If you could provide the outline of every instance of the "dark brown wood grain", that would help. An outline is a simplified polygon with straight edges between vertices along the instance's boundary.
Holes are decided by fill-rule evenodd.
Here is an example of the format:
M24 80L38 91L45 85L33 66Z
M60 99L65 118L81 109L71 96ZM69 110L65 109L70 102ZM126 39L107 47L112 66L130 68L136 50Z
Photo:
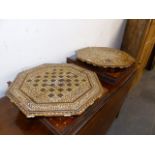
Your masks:
M105 101L104 107L100 109L88 123L77 133L80 134L87 134L92 135L106 134L107 131L111 125L115 118L117 118L120 110L129 90L131 85L131 81L133 80L129 80L126 84L117 91L112 97L108 98L109 99Z
M13 103L11 103L9 99L6 97L4 97L0 99L0 134L11 135L17 134L21 135L26 134L30 135L33 134L51 134L51 132L41 123L36 119L28 119L19 111L17 107L15 107Z

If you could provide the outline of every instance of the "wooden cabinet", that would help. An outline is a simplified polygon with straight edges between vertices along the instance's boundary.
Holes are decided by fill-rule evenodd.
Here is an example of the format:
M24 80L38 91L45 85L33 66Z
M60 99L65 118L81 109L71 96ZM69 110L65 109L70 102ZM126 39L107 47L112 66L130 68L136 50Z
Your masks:
M102 85L108 89L108 91L106 95L95 101L96 102L85 111L85 112L78 116L66 117L46 117L26 118L14 104L6 96L0 99L0 134L36 134L63 134L61 135L68 134L66 135L75 134L86 134L84 135L93 134L105 134L107 130L108 130L112 123L118 115L124 100L130 88L133 78L135 74L135 69L133 66L128 72L128 74L115 85L111 85L101 81Z
M131 20L127 20L127 22L126 26L122 43L121 49L127 52L133 56L136 60L136 64L137 72L134 80L133 85L137 84L138 82L141 78L143 74L143 72L147 63L152 50L153 50L154 45L155 41L155 20L151 19L141 19L143 20L135 19L129 19Z

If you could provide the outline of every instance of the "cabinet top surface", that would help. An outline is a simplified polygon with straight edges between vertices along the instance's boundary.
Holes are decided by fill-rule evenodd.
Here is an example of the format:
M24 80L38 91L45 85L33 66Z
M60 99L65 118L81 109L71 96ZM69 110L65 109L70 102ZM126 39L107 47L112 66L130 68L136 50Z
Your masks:
M64 117L63 116L57 117L43 117L33 118L27 119L10 101L6 96L1 99L0 100L0 124L3 124L3 128L0 129L0 132L6 134L4 133L9 133L15 131L15 133L20 134L48 134L52 132L52 133L57 134L75 134L93 117L99 110L99 109L103 107L107 100L111 98L120 88L124 86L127 81L132 77L135 72L135 68L133 67L128 71L128 75L117 84L115 85L111 85L101 81L103 87L107 88L108 89L108 93L106 95L99 99L82 114L78 116Z

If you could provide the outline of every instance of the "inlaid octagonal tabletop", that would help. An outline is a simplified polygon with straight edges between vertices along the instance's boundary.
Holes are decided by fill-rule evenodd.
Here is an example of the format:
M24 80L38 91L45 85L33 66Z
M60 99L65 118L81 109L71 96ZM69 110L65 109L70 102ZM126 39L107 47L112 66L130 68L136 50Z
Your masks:
M44 116L64 116L79 115L86 110L89 106L93 104L95 100L103 95L107 92L107 89L103 87L98 79L97 75L95 73L85 69L72 64L45 64L22 72L18 74L15 80L11 85L8 90L6 94L15 104L27 117Z
M132 57L124 51L118 50L118 49L103 47L87 47L89 48L84 48L77 51L77 58L82 61L92 65L101 67L106 68L126 68L131 66L135 61L133 57Z

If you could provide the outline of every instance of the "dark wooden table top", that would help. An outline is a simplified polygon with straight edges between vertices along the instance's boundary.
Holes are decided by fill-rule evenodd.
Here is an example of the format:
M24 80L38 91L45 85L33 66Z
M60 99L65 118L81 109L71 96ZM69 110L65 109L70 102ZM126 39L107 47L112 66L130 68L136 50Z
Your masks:
M77 134L93 117L99 111L103 108L107 101L108 100L113 97L113 95L127 83L133 76L135 72L135 68L133 67L128 70L128 74L122 79L115 85L111 85L106 83L102 80L101 82L104 87L108 88L108 93L104 96L99 99L82 114L80 116L64 117L50 117L44 118L46 117L40 117L28 119L23 115L13 103L11 103L9 99L5 96L4 97L0 99L0 134Z

